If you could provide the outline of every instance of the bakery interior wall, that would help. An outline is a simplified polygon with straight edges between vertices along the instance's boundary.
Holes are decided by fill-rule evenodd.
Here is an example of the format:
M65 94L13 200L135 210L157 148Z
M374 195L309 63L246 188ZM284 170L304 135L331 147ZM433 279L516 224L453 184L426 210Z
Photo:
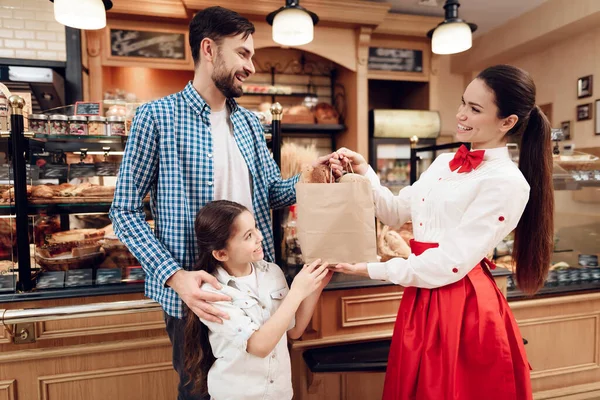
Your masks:
M439 107L445 132L453 130L456 123L454 116L464 88L477 73L489 65L504 63L521 67L531 74L536 84L538 105L551 105L550 120L553 128L560 128L563 121L570 121L571 140L561 142L561 147L565 144L575 144L575 150L600 155L600 135L595 135L595 125L600 115L596 114L595 102L600 99L600 2L581 0L576 3L560 0L549 0L537 8L476 39L472 49L466 53L442 59L440 70L440 85L445 87L438 92ZM577 191L555 190L555 230L562 245L579 249L585 254L599 253L600 241L588 233L600 231L600 189L593 187L588 187ZM577 98L577 78L593 75L592 95L584 98ZM577 105L591 104L592 119L577 121ZM577 259L567 261L577 266Z
M271 40L271 26L264 22L253 19L256 29L254 40L256 52L254 58L257 73L246 82L247 85L270 85L272 80L271 67L276 67L274 81L276 85L290 86L296 92L303 92L312 91L316 91L319 103L335 104L336 100L341 110L350 108L348 115L354 111L347 104L348 95L344 93L347 86L352 94L355 78L355 70L356 39L353 29L343 29L332 27L316 27L316 36L324 40L316 41L300 48L283 48ZM144 102L153 100L181 90L194 77L192 67L179 70L146 67L102 65L101 93L121 91L134 94L137 101ZM284 142L289 141L305 146L314 146L321 155L331 150L331 137L327 134L318 135L295 134L284 137ZM252 110L268 109L272 99L270 95L261 96L245 95L236 100L242 105ZM274 98L284 106L284 124L286 120L285 114L292 107L292 114L301 109L304 98L298 97L279 97ZM356 142L352 139L357 136L356 118L350 115L349 120L339 120L347 126L346 132L338 135L350 138L351 146ZM94 100L98 93L89 95L90 100ZM307 65L301 70L302 59ZM178 23L181 27L185 27L185 23ZM130 19L139 20L131 15ZM287 121L292 123L290 115ZM359 134L366 136L366 131ZM117 21L123 23L120 17Z

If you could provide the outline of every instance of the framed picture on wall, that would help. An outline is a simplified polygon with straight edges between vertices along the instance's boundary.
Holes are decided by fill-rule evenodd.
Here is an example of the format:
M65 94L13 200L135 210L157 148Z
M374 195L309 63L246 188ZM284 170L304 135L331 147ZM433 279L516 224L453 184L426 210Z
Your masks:
M563 121L562 123L561 121L560 127L562 131L564 136L563 140L571 140L572 138L571 133L571 129L570 122L572 121Z
M595 133L596 135L600 135L600 99L599 99L595 101L595 113L596 111L595 118Z
M593 92L593 76L591 75L587 75L589 76L582 77L578 79L577 90L578 99L579 98L583 98L592 96Z
M588 104L584 104L580 105L577 106L577 121L589 120L592 119L592 105L593 104L589 103Z

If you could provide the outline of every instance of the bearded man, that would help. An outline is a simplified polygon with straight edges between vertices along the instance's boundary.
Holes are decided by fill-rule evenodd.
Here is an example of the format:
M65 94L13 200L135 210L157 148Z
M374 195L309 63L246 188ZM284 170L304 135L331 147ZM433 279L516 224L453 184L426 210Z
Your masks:
M189 271L195 262L197 252L194 231L194 220L197 213L204 205L213 200L228 200L240 203L253 212L259 229L264 237L263 245L266 261L275 262L270 210L295 203L295 186L298 176L282 181L279 169L267 149L262 126L255 115L237 104L234 99L243 95L242 85L255 71L252 59L254 52L253 35L255 28L251 22L235 12L219 7L212 7L196 13L189 26L189 42L195 66L194 78L182 91L142 105L137 110L121 164L114 201L110 213L115 233L140 262L146 274L145 295L160 303L165 313L166 328L173 346L173 364L180 377L178 400L201 399L201 395L190 392L189 379L184 372L183 337L184 326L183 303L199 317L216 322L228 317L208 303L218 301L230 301L228 297L203 291L199 288L205 281L220 289L217 279L203 271ZM145 220L143 200L149 192L155 226L154 233ZM330 155L317 159L314 164L325 164Z

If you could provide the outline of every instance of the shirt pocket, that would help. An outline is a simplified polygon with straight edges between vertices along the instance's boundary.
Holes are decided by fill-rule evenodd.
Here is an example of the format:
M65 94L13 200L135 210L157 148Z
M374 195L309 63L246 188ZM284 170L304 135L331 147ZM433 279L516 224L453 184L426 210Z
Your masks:
M271 311L271 315L273 315L281 304L283 299L286 297L289 292L289 288L287 286L280 289L271 292L270 294L272 306ZM295 316L290 322L286 330L292 329L295 325Z
M287 287L283 287L285 288L278 289L270 293L271 300L283 300L286 296L288 294L289 290Z
M260 326L263 319L260 316L260 306L257 300L253 298L241 298L232 300L232 304L236 307L242 310L247 316L251 318L252 321Z

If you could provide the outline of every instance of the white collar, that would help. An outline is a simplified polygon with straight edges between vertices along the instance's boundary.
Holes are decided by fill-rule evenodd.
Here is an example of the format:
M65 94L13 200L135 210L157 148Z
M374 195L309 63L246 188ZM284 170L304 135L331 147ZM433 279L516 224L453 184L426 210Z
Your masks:
M504 146L505 147L500 147L488 149L476 149L479 150L485 150L484 158L484 162L489 160L505 158L508 159L510 158L510 153L509 155L508 147Z
M217 266L216 270L214 275L217 279L222 285L228 285L230 281L235 281L235 277L231 276L222 266ZM264 261L256 262L252 263L254 270L264 272L268 271L268 263Z

